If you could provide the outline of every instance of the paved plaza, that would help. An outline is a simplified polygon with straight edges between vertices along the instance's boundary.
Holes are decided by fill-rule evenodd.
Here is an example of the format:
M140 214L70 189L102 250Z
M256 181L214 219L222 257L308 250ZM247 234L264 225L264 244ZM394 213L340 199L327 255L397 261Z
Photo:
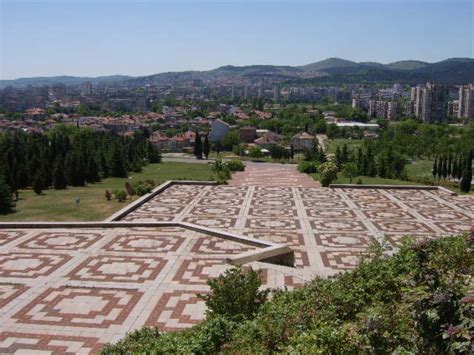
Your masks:
M147 325L170 331L189 327L203 320L205 309L204 302L196 296L209 291L206 281L232 267L227 262L229 257L252 253L258 248L249 244L225 239L182 227L141 227L108 228L0 229L0 353L24 352L87 353L99 351L103 344L121 339L127 332ZM258 179L251 173L253 168L237 176L229 186L195 185L173 185L122 218L121 222L176 222L230 232L239 235L291 246L295 253L295 268L255 261L244 266L261 270L264 287L293 289L318 276L329 276L354 268L374 240L383 243L389 251L397 249L403 236L410 235L420 238L431 238L467 232L472 228L474 216L474 198L453 196L441 191L425 190L322 188L307 181L305 177L286 167L280 169L273 167L260 170Z

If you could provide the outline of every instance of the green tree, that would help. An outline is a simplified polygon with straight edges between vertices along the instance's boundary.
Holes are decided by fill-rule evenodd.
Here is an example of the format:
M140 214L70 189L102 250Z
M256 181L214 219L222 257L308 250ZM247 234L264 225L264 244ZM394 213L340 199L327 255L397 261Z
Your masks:
M0 175L0 214L7 214L12 212L13 205L12 196L12 192L9 185L7 185L7 184L4 177Z
M206 160L208 159L210 151L210 145L209 141L208 134L206 134L204 139L203 148L203 152Z
M470 192L471 188L472 176L472 153L470 153L467 158L464 165L461 179L459 183L459 186L461 191L466 193Z
M335 158L335 164L339 167L337 168L341 168L343 162L342 160L341 151L339 146L336 147Z
M322 186L327 187L335 180L337 179L337 175L338 169L336 165L332 162L324 162L326 163L322 163L318 168L319 173L320 171L321 177L321 182Z
M118 143L115 143L113 147L111 159L110 164L110 170L111 176L116 177L127 177L127 172L122 151Z
M436 179L438 170L438 165L437 158L435 158L434 161L432 169L432 174L434 179Z
M42 171L43 170L38 170L35 174L32 184L34 192L39 195L41 194L44 188L44 175Z
M235 145L239 145L240 141L240 136L238 131L237 130L233 130L229 132L221 139L221 147L226 150L231 151Z
M345 177L349 178L349 183L352 184L352 181L353 177L357 176L358 172L357 166L356 164L351 162L346 162L348 163L343 164L342 168L342 172Z
M260 276L258 272L251 269L245 273L241 268L233 268L226 270L224 274L216 278L207 280L207 282L211 290L209 294L202 294L198 296L205 301L207 308L206 313L209 318L220 316L235 321L251 320L256 316L261 307L265 303L269 290L259 290L262 284Z
M53 173L53 184L54 188L58 190L61 189L65 189L67 186L67 180L65 172L65 167L63 162L62 157L58 157L55 162L54 164Z
M199 135L198 129L197 131L196 129L195 135L194 154L195 155L197 159L202 159L202 152L203 154L202 147L202 143L201 138Z

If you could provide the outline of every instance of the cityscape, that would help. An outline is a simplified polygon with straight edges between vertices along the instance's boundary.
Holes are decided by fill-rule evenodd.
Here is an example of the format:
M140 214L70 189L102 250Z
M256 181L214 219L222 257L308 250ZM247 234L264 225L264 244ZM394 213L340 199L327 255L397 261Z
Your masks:
M439 1L290 1L152 2L18 2L3 0L1 5L0 109L0 354L237 353L320 353L329 354L388 353L472 354L474 350L474 83L474 4L467 0Z

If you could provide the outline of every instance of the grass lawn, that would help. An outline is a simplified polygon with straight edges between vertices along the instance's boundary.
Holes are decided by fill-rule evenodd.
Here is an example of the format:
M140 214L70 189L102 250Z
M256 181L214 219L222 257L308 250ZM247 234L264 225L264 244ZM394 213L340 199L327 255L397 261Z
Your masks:
M363 185L379 184L400 185L420 185L412 182L394 179L389 179L377 177L357 176L352 179L352 184L356 184L359 177L362 181ZM341 175L343 174L338 174L338 179L332 183L337 184L350 184L349 179ZM320 173L310 174L315 180L320 181Z
M363 141L362 140L352 139L327 139L326 141L325 139L326 153L329 154L335 154L337 146L340 146L340 150L344 144L348 144L349 151L354 151L361 145Z
M408 176L412 176L428 178L432 178L432 173L433 161L429 160L420 160L416 161L411 164L406 165L406 169Z
M16 204L16 213L0 216L0 222L15 221L97 221L102 220L124 207L126 203L120 203L115 200L107 201L104 195L106 190L125 189L124 185L127 180L134 181L152 179L159 185L167 180L185 179L190 180L211 180L211 169L209 165L188 163L166 162L159 164L151 164L145 167L141 173L132 173L129 178L107 178L100 182L83 187L70 187L65 190L57 190L51 189L44 191L42 195L36 195L31 189L20 191L20 199ZM80 204L76 207L75 198L80 197Z

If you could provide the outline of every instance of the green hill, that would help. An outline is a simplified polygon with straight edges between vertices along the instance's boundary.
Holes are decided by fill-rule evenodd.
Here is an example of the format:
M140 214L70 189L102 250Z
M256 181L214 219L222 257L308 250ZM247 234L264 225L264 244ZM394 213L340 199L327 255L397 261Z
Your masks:
M357 67L358 64L355 62L338 58L329 58L324 60L297 67L307 72L308 72L325 71L323 70L339 67Z
M204 354L208 353L259 354L283 353L314 354L383 354L391 353L451 354L474 353L474 236L470 235L407 243L393 257L385 256L380 247L374 248L354 271L342 274L332 279L316 279L300 289L290 292L274 292L271 299L262 304L262 298L266 294L259 291L254 272L232 271L210 283L212 293L206 300L209 311L204 322L186 331L162 334L156 329L146 328L131 333L117 344L105 346L103 353L123 354L128 353L169 353Z
M399 70L413 70L421 68L426 66L430 64L429 63L421 61L411 60L402 60L404 61L399 61L387 64L384 66L390 69Z

